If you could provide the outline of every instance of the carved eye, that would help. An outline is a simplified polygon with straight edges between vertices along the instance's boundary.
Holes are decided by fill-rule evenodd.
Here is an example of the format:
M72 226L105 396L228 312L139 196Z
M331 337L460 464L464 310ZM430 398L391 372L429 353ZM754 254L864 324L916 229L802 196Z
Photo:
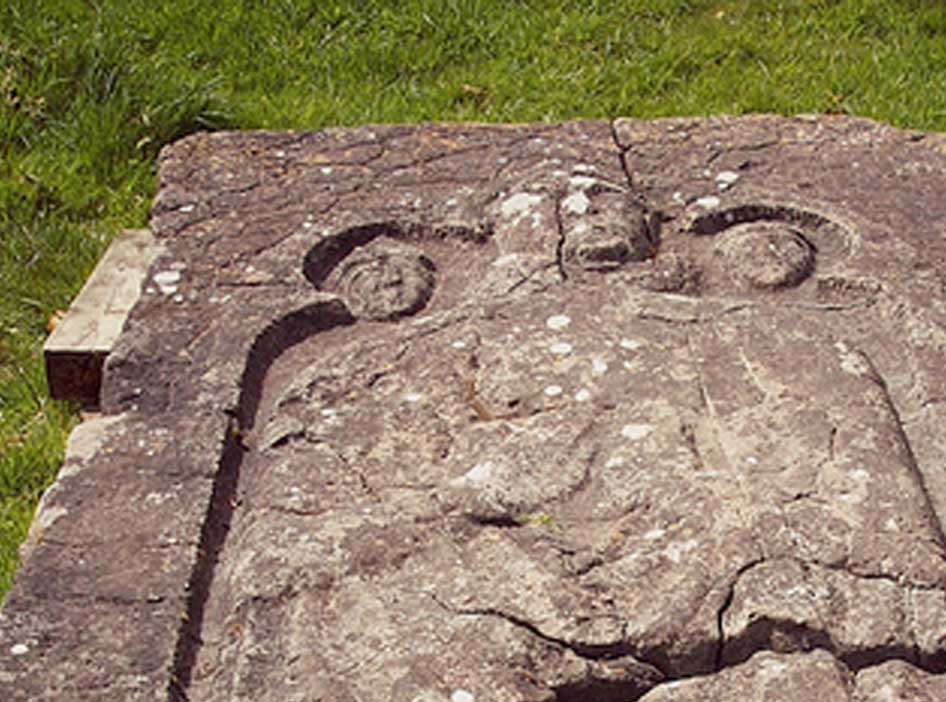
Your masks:
M729 275L737 281L758 289L771 290L798 285L813 272L815 261L815 249L799 230L783 222L759 221L731 227L721 234L713 252L724 261Z
M353 316L363 319L387 321L414 314L424 308L432 295L436 282L436 268L433 262L417 249L385 237L377 237L365 245L356 248L337 264L325 280L322 288L335 293L344 299Z
M856 235L843 220L792 204L749 200L698 214L688 222L687 231L695 236L696 255L707 280L706 292L718 292L734 282L741 287L763 292L772 292L800 286L815 273L816 268L827 262L840 260L849 255Z

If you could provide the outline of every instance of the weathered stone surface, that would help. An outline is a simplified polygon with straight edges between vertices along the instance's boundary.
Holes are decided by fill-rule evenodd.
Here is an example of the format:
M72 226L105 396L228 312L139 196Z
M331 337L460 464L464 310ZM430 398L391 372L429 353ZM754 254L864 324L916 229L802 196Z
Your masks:
M739 119L592 122L550 126L393 126L303 134L235 133L193 136L164 151L152 225L166 249L106 368L104 438L74 455L36 522L26 564L5 606L0 642L8 651L0 683L66 670L27 686L29 698L80 699L63 675L119 696L140 677L170 700L542 701L735 699L916 700L942 698L946 667L946 408L946 163L940 139L854 119L752 117ZM59 637L62 620L85 621L111 601L135 629ZM75 651L98 651L84 668ZM174 296L158 284L174 272Z

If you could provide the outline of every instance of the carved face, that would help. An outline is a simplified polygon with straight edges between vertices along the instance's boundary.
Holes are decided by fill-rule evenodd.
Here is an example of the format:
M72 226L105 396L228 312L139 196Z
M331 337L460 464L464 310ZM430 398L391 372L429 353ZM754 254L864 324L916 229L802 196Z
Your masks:
M325 282L325 289L338 294L343 298L356 318L372 320L392 320L417 313L426 305L435 287L435 267L432 261L417 249L400 243L386 237L380 236L364 246L357 249L339 263Z

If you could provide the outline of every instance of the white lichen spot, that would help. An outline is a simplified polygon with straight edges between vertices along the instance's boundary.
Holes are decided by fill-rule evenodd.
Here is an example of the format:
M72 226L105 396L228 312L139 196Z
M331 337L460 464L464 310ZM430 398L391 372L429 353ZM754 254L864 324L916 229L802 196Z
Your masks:
M703 470L696 474L696 480L713 480L721 475L721 471L711 470Z
M550 353L557 355L566 355L570 354L573 350L573 345L567 342L561 341L553 344L549 347Z
M659 539L665 535L666 530L661 528L656 528L647 532L643 535L645 539L650 540L655 540Z
M582 215L586 214L590 206L590 200L584 192L579 191L570 195L562 201L562 206L567 213L578 215Z
M275 156L278 158L285 158L287 154L284 150L280 150L275 152Z
M629 350L635 350L641 347L643 344L642 342L635 340L626 338L622 338L619 345L622 349Z
M713 209L719 206L721 202L719 198L715 196L705 196L696 200L696 204L701 207L705 209Z
M758 464L759 462L758 458L754 456L749 456L744 459L744 460L747 465L754 466Z
M654 429L653 425L632 423L623 426L621 432L623 437L630 440L638 440L642 439L651 433Z
M464 689L455 689L451 695L450 702L475 702L475 696L470 692Z
M175 303L180 304L184 302L184 296L179 293L174 295L172 299Z
M580 220L574 223L572 230L574 235L579 237L584 235L588 233L591 229L589 223L584 220Z
M447 200L444 202L445 207L451 208L456 207L459 203L457 199L455 198L451 198Z
M466 348L467 344L462 340L457 340L451 343L452 348L460 350Z
M622 466L625 464L624 458L620 456L611 456L605 464L605 468L614 468Z
M162 294L167 295L174 295L177 291L177 284L181 279L181 272L177 270L167 270L154 274L153 281L158 287Z
M151 492L144 496L144 503L148 505L160 506L175 496L171 493Z
M332 167L325 166L327 167L322 167L320 170L323 175L330 175L334 172Z
M495 267L504 267L508 265L515 264L520 258L519 254L515 253L508 253L500 256L493 260L491 265Z
M196 205L192 204L186 204L179 207L178 210L183 213L189 213L195 210Z
M588 164L580 163L576 164L572 167L572 171L574 174L587 175L591 175L595 173L597 169L594 165Z
M320 413L324 417L329 418L333 418L337 416L337 410L333 408L323 408Z
M685 204L685 200L681 191L677 191L672 194L672 198L673 202L679 205Z
M544 390L544 395L551 397L556 397L562 395L563 391L562 387L558 385L548 385Z
M869 366L865 359L859 354L850 350L843 342L836 342L835 347L839 353L841 370L849 374L860 376L869 374Z
M549 317L546 321L546 325L549 329L556 330L560 330L566 327L570 324L571 320L567 315L561 314L557 314Z
M409 403L417 403L423 399L423 395L419 393L413 392L405 395L404 400Z
M760 657L762 666L767 674L774 675L782 675L788 668L786 664L780 661L769 658Z
M302 227L307 230L312 228L314 227L314 223L309 221L307 221L302 223Z
M698 540L693 539L683 542L673 543L669 545L664 549L664 553L667 557L667 558L675 563L679 563L685 554L697 548L699 544Z
M740 176L739 174L732 171L722 171L716 175L715 180L720 191L724 191L732 186L739 180Z
M598 179L593 177L588 176L576 175L569 179L569 187L579 190L584 190L592 188L599 183Z
M591 399L591 392L586 389L582 388L576 392L574 396L574 400L578 402L585 402Z
M606 373L609 367L607 362L603 359L597 357L592 360L592 370L594 374L599 375Z
M487 460L477 464L462 476L452 481L452 484L460 486L472 484L475 485L480 485L489 481L492 477L496 468L495 464L491 461Z
M529 214L531 209L537 205L543 200L541 195L526 193L516 193L508 198L502 203L501 212L503 218L512 220L513 225L518 224L523 218Z
M13 645L10 649L10 654L13 656L21 656L26 654L29 652L29 648L26 644L18 643Z

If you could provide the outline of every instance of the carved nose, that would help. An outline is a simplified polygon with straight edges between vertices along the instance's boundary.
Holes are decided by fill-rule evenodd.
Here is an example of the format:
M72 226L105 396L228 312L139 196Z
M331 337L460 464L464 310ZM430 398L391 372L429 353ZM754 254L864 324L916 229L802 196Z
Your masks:
M610 236L606 233L602 233L596 236L592 235L571 246L566 258L574 260L582 269L604 271L618 268L633 257L633 252L629 242L623 237Z
M581 213L563 212L562 221L564 239L562 261L567 273L595 272L602 273L616 270L630 262L647 260L653 257L658 243L656 234L652 229L643 209L622 193L591 193L591 206Z

